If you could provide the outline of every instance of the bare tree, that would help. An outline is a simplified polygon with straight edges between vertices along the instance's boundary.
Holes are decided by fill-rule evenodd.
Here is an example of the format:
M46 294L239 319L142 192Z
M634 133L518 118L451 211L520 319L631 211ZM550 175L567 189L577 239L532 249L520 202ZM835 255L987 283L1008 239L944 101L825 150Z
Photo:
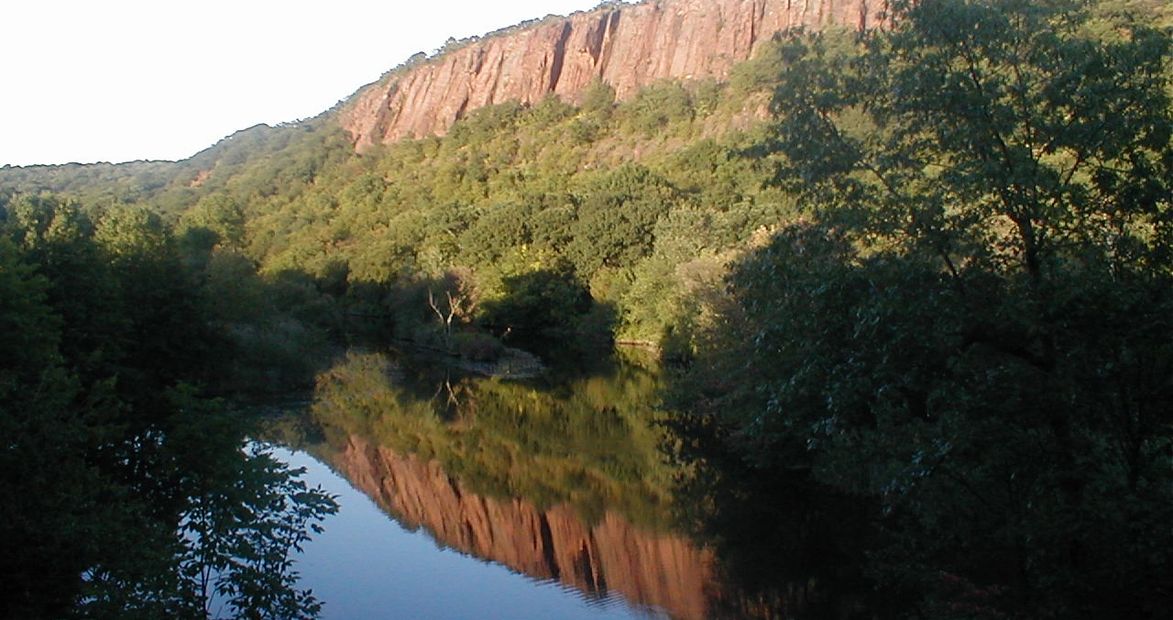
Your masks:
M446 312L441 310L439 306L437 305L433 291L429 288L428 293L428 303L430 307L436 314L444 327L444 340L446 348L450 346L451 332L451 327L453 320L461 311L465 298L459 295L454 297L451 291L445 291L445 295L447 299L447 308Z

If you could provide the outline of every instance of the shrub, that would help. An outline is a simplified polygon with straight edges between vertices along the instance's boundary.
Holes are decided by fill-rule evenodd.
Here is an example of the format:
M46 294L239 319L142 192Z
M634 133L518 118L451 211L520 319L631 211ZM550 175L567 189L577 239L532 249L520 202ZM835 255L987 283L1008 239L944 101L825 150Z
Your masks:
M477 332L463 332L454 335L452 339L453 348L462 358L479 362L490 362L498 360L505 349L502 343L496 338L488 334Z

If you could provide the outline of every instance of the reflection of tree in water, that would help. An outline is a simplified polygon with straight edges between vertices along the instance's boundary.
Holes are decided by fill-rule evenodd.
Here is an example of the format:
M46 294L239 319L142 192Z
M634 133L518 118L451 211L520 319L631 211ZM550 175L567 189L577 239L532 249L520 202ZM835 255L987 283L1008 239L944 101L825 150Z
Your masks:
M217 404L185 399L185 411L200 419L197 426L176 425L164 449L167 457L156 461L153 475L174 481L171 499L176 511L151 521L124 523L135 543L86 569L84 591L78 611L84 617L203 618L208 617L315 618L323 605L307 590L299 589L293 558L313 533L321 532L321 520L338 510L334 499L319 489L310 488L299 478L304 470L292 470L273 457L266 446L246 443L243 424ZM128 510L143 510L151 497L128 498Z
M690 474L677 478L679 518L702 543L714 547L723 588L713 599L714 615L723 617L838 618L870 617L899 596L890 590L877 598L864 572L864 559L873 533L868 524L875 511L871 505L812 481L806 469L779 467L763 470L750 465L726 443L728 431L710 417L676 414L669 424L674 456Z
M93 468L81 470L72 463L23 462L41 469L3 480L7 494L0 530L6 553L0 564L8 593L0 604L0 617L165 618L245 617L268 618L314 618L322 605L306 590L300 589L292 557L337 507L331 497L300 480L300 471L292 471L259 446L248 447L238 414L225 411L221 403L196 399L189 390L179 389L167 395L178 413L155 429L138 436L133 470L103 475Z
M447 472L480 493L495 497L524 497L544 507L566 502L596 519L607 509L618 510L637 523L667 527L671 473L658 452L662 432L654 425L654 399L658 384L657 373L628 364L618 364L562 382L557 380L517 382L463 376L442 368L395 363L383 354L351 354L341 363L319 376L313 412L333 446L342 447L350 434L362 435L403 454L438 460Z

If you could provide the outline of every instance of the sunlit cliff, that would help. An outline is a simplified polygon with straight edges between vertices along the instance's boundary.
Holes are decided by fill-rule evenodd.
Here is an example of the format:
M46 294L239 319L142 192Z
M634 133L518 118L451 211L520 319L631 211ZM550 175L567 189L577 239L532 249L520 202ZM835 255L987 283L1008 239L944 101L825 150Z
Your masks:
M553 17L499 35L486 37L417 65L394 72L356 94L343 108L341 121L359 149L404 138L443 134L453 123L479 107L511 101L534 103L552 94L574 103L596 79L612 87L620 101L659 79L725 79L735 64L748 58L777 32L798 27L816 29L832 26L863 30L881 23L887 0L656 0L633 5L614 4L564 17Z

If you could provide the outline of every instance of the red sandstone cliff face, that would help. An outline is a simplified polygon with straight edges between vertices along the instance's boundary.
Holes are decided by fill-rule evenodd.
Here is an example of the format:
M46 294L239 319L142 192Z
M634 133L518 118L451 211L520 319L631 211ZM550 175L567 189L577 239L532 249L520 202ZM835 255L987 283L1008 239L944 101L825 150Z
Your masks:
M542 510L524 499L501 500L477 496L447 475L436 462L425 462L413 456L402 456L352 435L345 450L333 457L333 465L356 486L408 528L423 527L440 543L537 578L554 579L588 593L618 592L633 603L660 607L678 619L708 618L708 598L714 582L714 561L711 553L697 548L684 538L641 531L616 514L608 513L597 525L586 525L565 505Z
M549 19L520 31L479 41L362 90L342 109L341 122L355 140L357 148L408 138L443 134L454 122L476 108L509 101L534 103L551 94L574 103L596 77L614 88L620 100L659 79L727 78L734 64L746 59L777 32L796 27L819 28L834 24L852 28L868 28L876 25L887 0L648 0L638 5L610 7L556 19Z

